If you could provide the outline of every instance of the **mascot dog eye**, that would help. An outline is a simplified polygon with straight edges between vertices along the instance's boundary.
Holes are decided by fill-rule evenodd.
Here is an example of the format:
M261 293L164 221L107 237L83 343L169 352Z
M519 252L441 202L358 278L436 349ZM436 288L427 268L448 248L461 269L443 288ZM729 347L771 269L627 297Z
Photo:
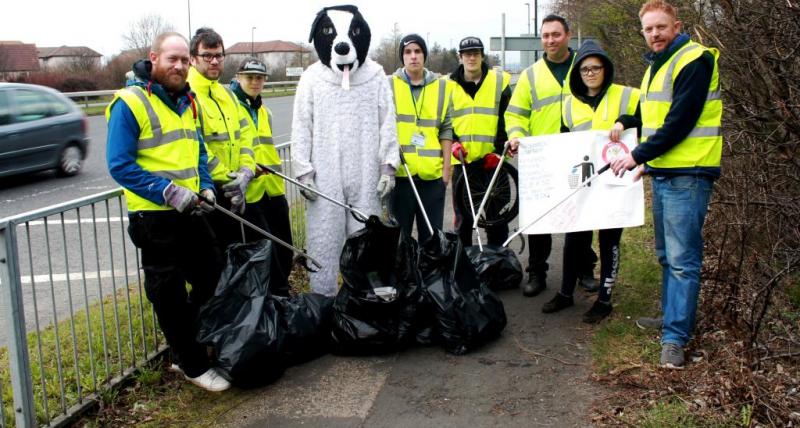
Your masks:
M342 5L323 8L317 15L312 26L308 42L313 42L316 51L321 62L335 72L340 74L344 73L348 74L356 72L359 66L363 65L367 57L371 37L370 28L356 6L350 5Z

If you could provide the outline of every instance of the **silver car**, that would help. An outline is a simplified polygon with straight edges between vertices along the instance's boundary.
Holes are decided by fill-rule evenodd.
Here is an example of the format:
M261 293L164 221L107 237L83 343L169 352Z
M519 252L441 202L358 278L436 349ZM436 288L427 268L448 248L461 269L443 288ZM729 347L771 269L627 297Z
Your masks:
M85 115L77 105L58 91L40 85L9 83L0 83L0 177L43 170L54 169L59 176L73 176L80 171L87 153L88 140L88 123Z

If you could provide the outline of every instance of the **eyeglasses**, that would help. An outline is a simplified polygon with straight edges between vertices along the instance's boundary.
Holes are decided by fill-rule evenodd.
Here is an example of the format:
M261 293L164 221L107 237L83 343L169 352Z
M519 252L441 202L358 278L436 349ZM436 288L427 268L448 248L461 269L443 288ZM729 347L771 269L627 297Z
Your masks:
M581 67L580 70L581 75L587 76L590 75L595 75L599 73L605 67L601 66L588 66L584 67Z
M204 61L208 63L212 62L215 58L218 62L222 62L225 58L225 54L221 53L211 54L213 53L204 53L196 55L204 60Z

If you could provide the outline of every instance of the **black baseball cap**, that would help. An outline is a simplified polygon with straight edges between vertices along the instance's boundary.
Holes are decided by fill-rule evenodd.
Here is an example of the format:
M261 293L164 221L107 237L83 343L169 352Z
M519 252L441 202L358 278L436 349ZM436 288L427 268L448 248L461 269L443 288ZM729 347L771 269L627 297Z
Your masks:
M480 38L473 36L469 36L462 39L459 43L459 47L458 52L459 54L465 51L470 50L481 50L481 53L484 54L484 45Z
M267 69L265 64L261 61L256 58L248 58L243 61L238 70L236 74L248 74L267 75Z

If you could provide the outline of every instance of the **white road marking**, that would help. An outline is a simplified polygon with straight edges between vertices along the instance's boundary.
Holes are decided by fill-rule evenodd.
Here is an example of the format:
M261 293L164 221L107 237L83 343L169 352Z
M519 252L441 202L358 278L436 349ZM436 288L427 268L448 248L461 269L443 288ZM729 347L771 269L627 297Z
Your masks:
M106 279L114 277L117 278L123 278L126 276L119 271L115 271L113 276L111 270L101 270L99 273L95 271L89 272L73 272L69 274L69 281L82 281L84 277L88 280L99 279ZM39 275L34 275L32 280L30 275L21 276L21 284L26 285L33 284L31 283L42 284L49 283L51 280L50 274L41 274ZM67 275L62 273L52 275L52 282L67 282ZM137 273L135 268L133 272L129 273L128 278L137 278ZM143 271L141 274L143 279Z

